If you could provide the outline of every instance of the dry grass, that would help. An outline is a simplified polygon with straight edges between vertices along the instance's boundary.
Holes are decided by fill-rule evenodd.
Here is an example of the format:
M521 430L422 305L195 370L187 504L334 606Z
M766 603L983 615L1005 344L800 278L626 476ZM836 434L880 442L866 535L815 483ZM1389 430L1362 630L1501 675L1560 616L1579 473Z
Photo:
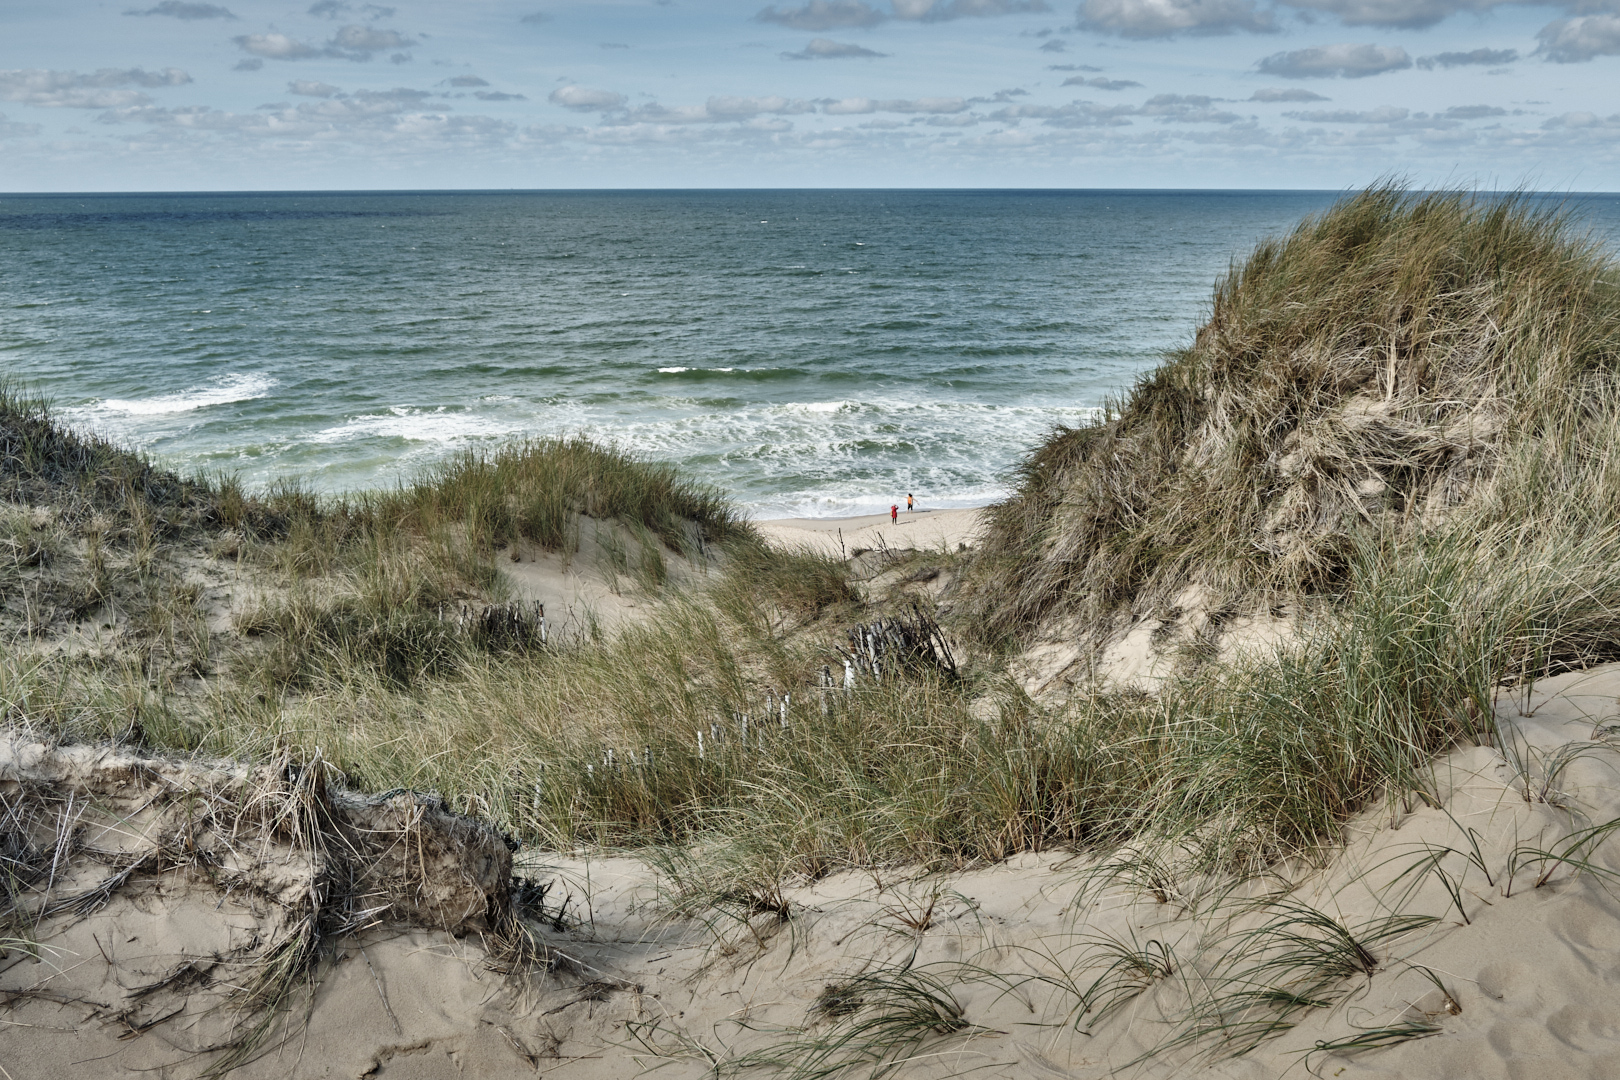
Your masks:
M1058 431L1021 464L1014 496L995 507L967 606L986 640L1008 642L1070 618L1095 637L1106 636L1119 617L1163 609L1186 585L1202 585L1230 613L1347 586L1358 536L1406 536L1489 494L1501 462L1520 447L1538 443L1573 412L1607 407L1620 354L1620 296L1609 257L1558 213L1522 199L1414 193L1386 184L1347 198L1281 239L1266 241L1216 285L1211 318L1188 347L1146 376L1096 425Z

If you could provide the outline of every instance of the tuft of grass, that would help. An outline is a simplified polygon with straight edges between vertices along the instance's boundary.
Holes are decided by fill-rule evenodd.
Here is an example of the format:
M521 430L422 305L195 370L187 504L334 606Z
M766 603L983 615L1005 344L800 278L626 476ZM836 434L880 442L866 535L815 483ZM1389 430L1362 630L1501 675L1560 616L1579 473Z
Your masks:
M547 551L570 547L577 514L600 520L615 519L641 527L669 548L697 559L710 544L745 535L750 531L731 503L717 491L682 476L674 467L648 461L580 437L535 439L505 446L493 452L469 451L427 472L422 478L368 501L367 513L426 531L452 523L460 526L471 544L494 547L523 539Z
M765 1049L738 1056L727 1063L724 1071L738 1073L767 1070L791 1080L819 1080L844 1075L862 1075L879 1080L916 1061L924 1045L942 1038L997 1034L971 1024L943 976L933 971L908 964L870 969L826 986L812 1007L812 1024Z

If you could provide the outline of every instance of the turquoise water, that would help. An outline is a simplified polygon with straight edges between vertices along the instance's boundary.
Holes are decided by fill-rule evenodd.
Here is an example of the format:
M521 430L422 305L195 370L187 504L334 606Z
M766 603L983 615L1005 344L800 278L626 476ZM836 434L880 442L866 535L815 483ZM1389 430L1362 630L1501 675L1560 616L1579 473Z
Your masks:
M955 192L482 193L123 196L0 196L0 362L9 376L45 392L68 422L118 438L183 471L234 471L254 485L293 475L324 491L390 484L457 450L538 434L582 433L685 466L762 516L870 513L913 491L925 507L979 504L1001 493L1007 467L1053 426L1083 420L1167 350L1185 344L1206 312L1211 282L1259 239L1332 202L1331 193ZM1620 218L1615 202L1596 196L1581 207L1601 228Z

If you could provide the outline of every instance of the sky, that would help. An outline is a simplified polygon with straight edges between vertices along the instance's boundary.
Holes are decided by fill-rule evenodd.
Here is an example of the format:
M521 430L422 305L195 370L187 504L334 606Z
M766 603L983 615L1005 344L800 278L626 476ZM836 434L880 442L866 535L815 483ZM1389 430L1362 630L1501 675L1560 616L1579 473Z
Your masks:
M1352 188L1389 175L1419 184L1596 191L1620 189L1620 0L1080 0L460 0L220 0L0 0L0 190L15 192L483 188L947 187Z

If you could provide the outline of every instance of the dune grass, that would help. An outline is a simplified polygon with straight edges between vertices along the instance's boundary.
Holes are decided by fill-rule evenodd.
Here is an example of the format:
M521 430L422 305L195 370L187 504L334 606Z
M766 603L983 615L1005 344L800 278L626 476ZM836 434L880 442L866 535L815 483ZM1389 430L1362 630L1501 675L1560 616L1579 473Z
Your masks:
M1247 873L1324 850L1349 815L1380 804L1396 819L1410 794L1429 792L1432 756L1462 742L1500 743L1492 708L1501 687L1620 657L1620 310L1614 265L1563 218L1525 203L1379 187L1352 198L1257 251L1217 286L1211 322L1098 424L1059 432L1029 457L942 621L977 644L956 678L921 668L825 686L847 629L893 612L839 560L769 549L724 498L662 466L579 440L540 440L460 458L391 491L324 500L292 486L250 496L227 482L138 486L138 459L36 431L49 417L7 401L40 450L17 450L13 498L40 501L59 488L94 511L103 469L132 503L107 543L157 559L184 506L189 528L242 533L239 556L285 577L286 589L238 621L247 643L212 644L179 594L151 604L138 636L153 653L96 665L11 652L0 658L0 700L9 715L80 737L137 739L157 747L330 762L361 789L427 789L543 848L635 849L664 870L677 906L789 917L781 885L855 866L957 867L1032 850L1131 848L1128 873L1168 899L1187 872ZM1060 704L1032 702L1008 676L1006 650L1063 620L1096 637L1193 583L1208 588L1227 612L1306 596L1296 638L1275 654L1183 673L1148 693L1093 686ZM571 551L583 520L620 522L636 543L608 555L662 599L641 624L529 647L478 636L455 613L506 598L496 553L518 546ZM1316 981L1281 983L1264 970L1186 1030L1245 1050L1367 966L1351 948ZM1086 1007L1127 999L1174 972L1175 959L1131 946L1108 951ZM1596 834L1514 854L1526 881L1584 868ZM20 518L0 530L16 578L64 546ZM159 646L219 675L201 687L154 674ZM713 571L691 588L665 587L664 551ZM1538 788L1525 767L1525 797L1556 800L1556 774L1543 762ZM1314 937L1265 946L1343 944L1325 922ZM81 529L87 571L104 540ZM872 1007L839 1031L891 1012Z
M322 752L360 786L428 788L538 844L647 848L697 892L766 894L784 877L894 861L953 866L1027 850L1170 841L1208 867L1251 868L1314 848L1360 807L1423 787L1428 757L1462 740L1492 741L1491 699L1500 683L1620 656L1620 385L1611 369L1606 264L1561 221L1518 202L1408 195L1386 187L1355 197L1256 254L1217 288L1215 315L1195 346L1146 379L1115 420L1058 436L1030 460L1022 491L996 511L998 532L952 625L966 633L985 615L985 591L1029 554L989 625L1012 629L1052 607L1020 607L1019 592L1040 581L1050 604L1098 611L1189 575L1274 586L1287 555L1255 547L1251 526L1294 504L1290 486L1261 490L1268 460L1319 427L1339 440L1310 443L1320 530L1281 530L1335 566L1333 601L1303 621L1300 639L1274 658L1173 679L1153 695L1099 690L1054 707L1029 701L984 651L954 680L903 672L826 692L822 680L846 628L884 613L881 599L862 596L839 561L766 549L725 500L663 467L577 440L542 440L460 459L393 491L325 501L288 487L256 497L283 529L250 542L249 555L289 576L288 591L239 622L256 645L225 659L228 678L182 695L122 667L89 677L14 663L3 684L10 707L101 736L138 729L157 744L243 755ZM445 620L446 609L502 599L494 552L500 545L568 543L568 522L584 512L630 522L663 547L720 560L707 585L669 595L644 625L533 649L499 649ZM1350 452L1386 486L1378 514L1333 510L1333 485L1359 478L1321 463ZM1378 423L1352 432L1335 402L1376 397ZM1434 460L1378 455L1432 436L1448 448ZM1053 553L1086 542L1097 577ZM1224 509L1240 487L1256 508L1244 524ZM1150 461L1137 452L1163 438L1187 446ZM1514 435L1477 445L1457 433L1475 428ZM1130 480L1135 505L1107 485Z
M1620 282L1607 254L1562 212L1521 198L1414 193L1389 183L1346 198L1282 238L1265 241L1215 286L1212 314L1191 345L1145 376L1094 425L1059 430L1021 463L1014 495L995 507L968 604L985 641L1020 641L1066 616L1104 637L1122 615L1163 609L1189 584L1200 585L1235 613L1314 593L1338 593L1350 579L1356 538L1381 529L1408 537L1481 494L1511 446L1537 442L1572 409L1611 400L1620 351Z

